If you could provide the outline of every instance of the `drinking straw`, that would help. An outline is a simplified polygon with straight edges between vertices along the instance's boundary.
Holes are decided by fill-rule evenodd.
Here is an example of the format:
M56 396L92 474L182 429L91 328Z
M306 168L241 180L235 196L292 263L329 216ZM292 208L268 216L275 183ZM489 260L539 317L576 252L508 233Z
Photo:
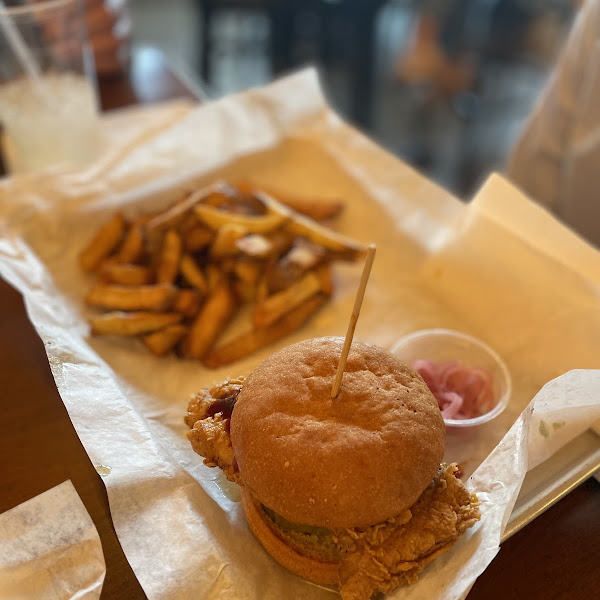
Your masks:
M0 26L4 33L8 41L11 48L18 59L25 73L33 80L39 84L41 82L40 71L27 46L14 23L5 5L4 0L0 0Z

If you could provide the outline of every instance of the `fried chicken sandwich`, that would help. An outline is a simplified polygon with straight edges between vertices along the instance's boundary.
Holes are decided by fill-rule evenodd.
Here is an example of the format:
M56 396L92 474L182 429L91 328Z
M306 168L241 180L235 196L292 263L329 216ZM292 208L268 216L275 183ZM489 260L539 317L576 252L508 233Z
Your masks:
M221 467L228 479L241 485L243 503L250 528L269 553L286 568L317 583L337 585L344 600L368 600L376 592L388 593L400 586L414 583L425 567L446 550L480 518L479 502L455 475L457 466L440 464L444 454L445 428L437 402L420 376L388 352L376 346L354 343L351 347L338 397L331 399L331 389L344 342L343 338L314 338L284 348L264 360L246 379L239 378L205 389L191 399L186 419L191 444L207 465Z

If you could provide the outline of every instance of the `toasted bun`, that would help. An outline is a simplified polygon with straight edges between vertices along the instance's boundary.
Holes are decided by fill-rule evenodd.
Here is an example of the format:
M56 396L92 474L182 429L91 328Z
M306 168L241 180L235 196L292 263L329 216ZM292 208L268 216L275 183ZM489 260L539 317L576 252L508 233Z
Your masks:
M445 428L436 400L419 375L388 352L375 346L355 343L351 347L339 395L331 400L330 393L343 345L342 338L319 338L304 341L280 350L263 361L248 377L238 397L231 421L231 439L243 484L251 494L263 504L290 521L329 528L348 528L372 525L398 514L412 505L431 481L444 454Z
M242 488L242 500L248 523L253 533L271 556L286 568L300 576L317 583L332 585L339 583L338 570L340 564L331 562L322 562L313 558L294 549L276 535L272 527L268 523L268 519L261 507L252 497L248 491Z

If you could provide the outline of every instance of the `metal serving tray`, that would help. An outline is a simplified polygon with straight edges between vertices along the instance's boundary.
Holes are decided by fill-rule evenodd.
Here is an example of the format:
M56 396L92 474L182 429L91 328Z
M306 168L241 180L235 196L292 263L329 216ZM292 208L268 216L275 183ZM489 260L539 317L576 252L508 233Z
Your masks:
M504 532L501 542L505 541L595 473L600 470L600 436L590 429L566 445L550 458L527 473L508 524Z

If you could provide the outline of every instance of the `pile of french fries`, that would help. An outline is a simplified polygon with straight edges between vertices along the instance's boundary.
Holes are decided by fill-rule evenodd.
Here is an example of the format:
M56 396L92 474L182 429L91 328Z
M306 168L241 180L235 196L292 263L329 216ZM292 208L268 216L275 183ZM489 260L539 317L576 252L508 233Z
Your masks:
M325 199L296 198L247 183L232 184L219 182L206 188L192 191L163 211L131 220L118 213L102 226L79 257L80 268L96 277L85 298L86 305L102 311L89 318L93 335L138 336L152 353L160 357L173 351L182 357L200 360L208 367L215 368L229 364L299 329L333 294L330 266L334 260L354 261L365 255L363 245L324 226L320 221L334 217L344 208L342 202ZM243 306L250 307L247 327L235 338L222 343L224 332Z

